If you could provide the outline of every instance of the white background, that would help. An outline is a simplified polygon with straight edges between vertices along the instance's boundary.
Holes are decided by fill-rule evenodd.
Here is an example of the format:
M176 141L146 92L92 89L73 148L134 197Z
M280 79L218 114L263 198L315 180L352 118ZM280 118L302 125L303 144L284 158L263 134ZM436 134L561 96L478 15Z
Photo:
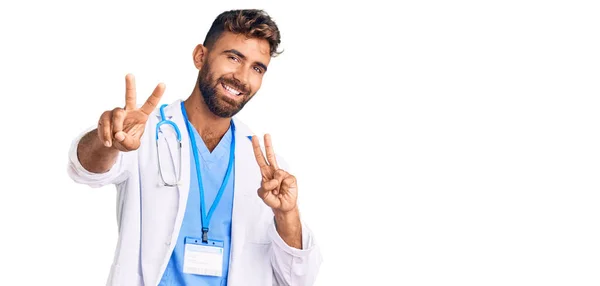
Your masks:
M0 85L2 104L0 227L0 285L104 285L116 242L115 191L111 186L95 190L72 182L66 174L68 148L74 136L95 122L103 110L124 105L124 74L135 74L140 104L160 81L167 85L163 104L190 95L197 73L190 57L196 44L201 43L213 19L222 11L234 8L263 8L273 16L282 31L283 54L272 61L260 92L239 115L259 134L272 133L275 149L289 160L299 178L303 216L317 235L325 259L316 285L600 285L600 135L600 79L600 8L592 1L408 1L391 5L375 1L349 2L217 1L57 1L3 1L0 5Z

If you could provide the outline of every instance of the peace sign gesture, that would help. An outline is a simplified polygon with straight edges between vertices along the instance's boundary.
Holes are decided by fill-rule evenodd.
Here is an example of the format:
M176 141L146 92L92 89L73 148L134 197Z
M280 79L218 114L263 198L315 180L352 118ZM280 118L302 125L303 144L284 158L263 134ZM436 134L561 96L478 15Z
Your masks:
M136 108L136 94L135 79L133 75L129 74L126 77L125 109L118 107L103 113L99 120L97 130L99 139L107 147L113 147L121 151L129 151L136 150L140 145L140 139L144 132L148 117L154 110L160 101L165 89L164 84L160 83L140 109Z
M278 211L284 213L294 210L296 208L297 194L297 182L294 176L279 168L276 159L271 142L271 138L269 134L264 135L266 155L266 161L261 149L258 137L253 136L252 141L254 153L261 172L262 178L261 186L258 190L258 194L265 204L272 208L274 211Z

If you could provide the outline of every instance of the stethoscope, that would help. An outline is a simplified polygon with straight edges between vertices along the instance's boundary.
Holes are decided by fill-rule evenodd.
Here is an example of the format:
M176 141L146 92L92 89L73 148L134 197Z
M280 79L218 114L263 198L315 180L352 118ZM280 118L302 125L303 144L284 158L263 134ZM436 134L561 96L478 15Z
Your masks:
M182 148L181 133L175 122L171 121L165 117L164 108L169 104L163 104L160 108L160 120L156 126L156 135L155 139L156 143L156 149L158 161L158 166L160 178L163 186L172 187L179 186L181 181L182 159ZM171 161L175 174L176 180L173 182L169 182L165 180L163 171L161 167L162 165L159 149L159 134L163 134L163 137L167 145L169 156L171 157ZM160 127L166 124L171 126L174 130L177 136L177 145L179 161L179 167L177 170L175 166L171 151L170 153L171 148L168 141ZM199 162L195 141L190 133L192 148L196 165L199 166ZM233 154L235 147L235 125L231 121L232 135L232 139L230 149L230 153ZM183 115L189 132L193 128L189 122L182 101L181 106ZM228 178L234 158L235 156L231 155L228 166L226 178ZM197 174L200 180L201 175Z
M161 119L156 126L156 146L158 161L158 167L161 180L163 185L169 187L174 187L179 185L181 180L182 156L182 151L181 134L179 129L175 123L165 117L164 108L169 104L163 104L160 108L160 113ZM167 182L164 177L161 166L161 159L159 149L159 133L162 134L165 141L167 145L168 150L171 150L169 143L161 129L160 130L161 126L166 124L172 126L177 136L177 145L179 161L179 168L175 170L174 161L171 152L168 152L171 157L171 161L177 178L175 182Z

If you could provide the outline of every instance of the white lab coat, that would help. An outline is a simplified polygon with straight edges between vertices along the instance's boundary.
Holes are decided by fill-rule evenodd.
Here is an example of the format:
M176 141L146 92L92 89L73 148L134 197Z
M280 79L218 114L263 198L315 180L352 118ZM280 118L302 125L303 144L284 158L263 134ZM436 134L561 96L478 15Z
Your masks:
M156 285L160 282L177 240L184 215L188 197L190 177L190 142L180 106L179 99L165 108L165 115L178 125L182 138L182 166L181 183L179 187L160 186L155 136L160 114L158 109L149 117L139 150L120 153L115 164L108 172L100 174L91 173L84 169L77 158L77 144L86 131L73 140L69 156L68 174L75 181L95 188L114 183L117 189L117 209L118 239L107 285ZM246 125L234 117L236 129L234 200L233 204L231 244L228 280L228 285L313 285L322 260L321 253L311 231L302 219L302 238L303 246L301 250L290 247L281 239L275 228L272 210L258 197L257 190L260 185L261 175L254 156L251 141L246 137L253 135ZM171 160L163 161L163 170L170 170ZM284 160L278 156L280 167L289 171ZM170 156L161 148L161 161ZM173 155L177 156L176 148L172 148Z

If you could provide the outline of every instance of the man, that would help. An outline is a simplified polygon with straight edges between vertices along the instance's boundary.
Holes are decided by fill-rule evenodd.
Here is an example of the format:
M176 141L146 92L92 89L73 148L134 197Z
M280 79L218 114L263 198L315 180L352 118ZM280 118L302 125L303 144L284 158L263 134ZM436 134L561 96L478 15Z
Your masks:
M261 148L259 141L244 124L234 117L258 91L271 58L276 55L280 37L278 27L267 14L259 10L236 10L222 13L214 21L203 44L198 45L193 52L193 61L199 72L195 87L188 99L157 108L166 86L159 84L140 109L136 107L135 77L127 74L125 107L103 112L95 129L82 134L74 140L70 152L69 176L77 182L96 187L114 183L118 191L117 204L119 235L116 252L108 281L110 285L313 285L321 262L321 253L309 228L302 222L297 204L298 185L283 159L275 155L269 135L264 136L265 154Z

